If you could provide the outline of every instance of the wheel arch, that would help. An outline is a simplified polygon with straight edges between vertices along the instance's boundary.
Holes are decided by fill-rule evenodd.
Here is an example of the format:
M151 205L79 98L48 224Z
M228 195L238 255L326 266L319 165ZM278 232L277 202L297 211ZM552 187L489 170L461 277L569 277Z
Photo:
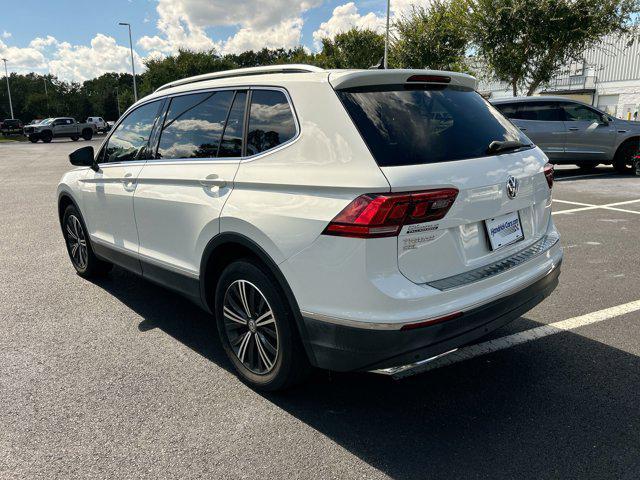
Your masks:
M634 142L640 147L640 134L634 134L634 135L626 138L620 142L616 148L614 155L614 160L617 158L618 154L621 150L622 148L631 143Z
M82 213L77 203L71 194L65 190L61 190L58 195L58 215L61 227L62 225L62 221L64 212L69 205L73 205L82 215Z
M224 268L232 262L241 258L252 258L264 266L276 281L284 293L290 308L293 313L298 332L310 362L315 365L315 358L308 342L308 337L296 298L286 279L277 264L261 246L246 236L238 233L226 232L218 235L209 241L203 252L200 268L200 287L201 303L210 312L215 314L214 305L214 295L216 286Z

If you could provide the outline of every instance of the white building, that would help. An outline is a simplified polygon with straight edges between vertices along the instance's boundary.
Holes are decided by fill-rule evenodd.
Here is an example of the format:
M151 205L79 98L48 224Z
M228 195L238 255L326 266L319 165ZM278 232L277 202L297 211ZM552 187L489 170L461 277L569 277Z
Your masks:
M546 86L540 89L536 94L555 95L576 99L595 106L618 118L640 120L640 81L640 38L636 37L632 43L632 37L605 37L601 45L585 52L581 62L575 62L567 68L565 73L555 78ZM511 86L500 82L479 81L479 91L492 98L508 96L512 95Z

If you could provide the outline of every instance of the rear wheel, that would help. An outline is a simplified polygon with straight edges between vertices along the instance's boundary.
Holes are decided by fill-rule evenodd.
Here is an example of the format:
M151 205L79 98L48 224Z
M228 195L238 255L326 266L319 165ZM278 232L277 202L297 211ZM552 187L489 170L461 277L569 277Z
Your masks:
M92 139L93 133L94 132L90 129L84 129L82 133L82 138L87 141Z
M101 276L107 273L112 269L113 265L97 258L94 253L82 218L75 206L71 205L66 208L63 217L63 232L69 256L74 267L79 275L86 278Z
M618 149L615 156L613 166L620 173L629 173L632 165L634 156L638 154L639 150L639 140L631 140L622 144Z
M215 310L219 334L225 351L242 380L257 389L273 391L284 389L302 380L310 369L308 361L297 332L294 316L283 293L271 275L258 263L248 259L234 262L225 269L221 276L216 289Z

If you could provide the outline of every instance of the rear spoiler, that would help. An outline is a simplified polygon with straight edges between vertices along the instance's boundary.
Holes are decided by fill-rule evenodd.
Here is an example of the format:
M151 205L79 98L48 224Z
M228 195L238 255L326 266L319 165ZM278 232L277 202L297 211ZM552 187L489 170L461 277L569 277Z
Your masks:
M445 84L465 87L475 90L477 87L477 81L475 77L464 73L432 70L404 69L391 69L387 70L356 70L334 71L329 74L329 81L335 90L366 86L375 85L430 83Z

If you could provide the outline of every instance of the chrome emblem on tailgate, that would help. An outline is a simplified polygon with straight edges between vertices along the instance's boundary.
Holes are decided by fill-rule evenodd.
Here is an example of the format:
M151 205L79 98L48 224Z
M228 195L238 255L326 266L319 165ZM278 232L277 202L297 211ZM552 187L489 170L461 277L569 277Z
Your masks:
M507 194L509 198L514 199L517 195L519 187L519 183L517 179L513 176L509 176L506 183L506 188Z

